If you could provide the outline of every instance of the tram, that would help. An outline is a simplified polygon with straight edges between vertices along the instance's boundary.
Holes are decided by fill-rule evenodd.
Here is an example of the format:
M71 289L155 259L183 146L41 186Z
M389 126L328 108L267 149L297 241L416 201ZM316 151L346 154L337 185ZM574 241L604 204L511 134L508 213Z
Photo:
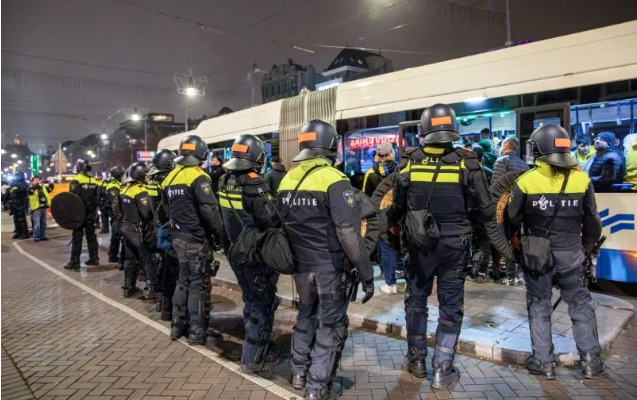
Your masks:
M570 130L575 149L575 138L583 136L592 137L601 131L613 131L619 139L615 145L626 153L637 136L637 20L607 27L395 72L345 83L322 91L305 93L293 98L276 101L204 121L195 130L167 137L160 141L159 148L177 149L180 139L189 134L197 134L207 141L212 153L225 159L229 158L231 142L240 134L255 134L263 139L270 155L279 155L288 166L297 150L297 133L302 124L309 119L319 118L334 124L342 138L339 148L339 157L347 174L354 177L363 174L372 165L373 149L379 142L390 141L396 144L397 152L418 144L418 120L424 108L439 102L450 104L456 111L465 145L477 139L484 128L488 128L492 142L496 143L504 137L515 135L520 141L523 158L531 162L526 142L535 128L546 123L557 123ZM635 216L637 212L637 190L626 185L615 185L596 192L597 203L603 225L603 234L607 236L598 261L597 277L612 281L637 283L637 235L635 229Z

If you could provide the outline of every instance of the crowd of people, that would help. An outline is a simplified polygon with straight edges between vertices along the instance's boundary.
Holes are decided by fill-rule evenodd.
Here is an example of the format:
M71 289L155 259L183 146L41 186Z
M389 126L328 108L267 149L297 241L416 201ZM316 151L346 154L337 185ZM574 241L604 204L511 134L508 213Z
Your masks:
M182 139L177 154L167 148L157 152L150 167L140 162L112 169L106 183L94 178L89 161L79 160L69 190L84 204L85 219L73 232L71 260L64 268L79 271L83 236L88 241L88 265L99 265L95 230L96 208L110 218L109 262L123 264L123 297L138 295L137 281L146 281L141 299L155 302L163 320L171 321L171 339L185 337L192 346L222 341L222 335L209 328L211 280L220 266L214 255L223 251L242 291L245 334L240 365L243 370L256 373L269 364L278 362L271 339L273 323L279 303L276 293L280 274L292 272L279 268L289 257L299 298L297 318L291 343L291 383L294 388L305 391L305 399L334 399L343 391L334 379L348 332L347 308L361 286L363 304L375 295L372 257L379 259L385 281L379 290L390 295L398 292L396 279L406 278L404 301L408 349L403 365L414 377L426 378L428 303L435 280L439 309L432 363L432 388L444 388L458 381L461 373L453 364L463 319L465 278L486 282L489 254L494 263L492 278L504 257L509 281L526 285L533 354L525 364L530 373L556 379L550 320L552 281L555 277L573 322L573 333L582 361L582 376L593 379L604 371L589 290L580 283L583 262L601 235L601 223L595 207L592 177L573 168L579 163L570 153L570 137L560 126L544 125L529 138L536 163L532 169L520 158L517 138L504 139L498 158L493 153L493 141L485 137L469 149L452 145L460 139L454 109L441 103L426 108L421 118L422 145L407 149L397 161L392 143L380 143L359 191L337 163L338 135L331 123L312 119L298 132L299 152L292 160L296 165L288 172L278 156L272 158L272 171L262 176L267 160L265 145L253 134L236 137L229 160L213 159L206 168L208 145L195 134ZM497 222L490 186L517 172L506 214L512 231L521 237L522 249L517 248ZM28 193L34 221L34 239L46 240L39 211L50 205L46 190L35 177L28 188L25 182L9 190ZM564 194L578 199L578 207L558 206L533 209L541 195L557 205ZM527 249L551 246L548 256ZM276 243L263 257L264 242ZM23 225L19 216L15 228ZM40 223L36 235L36 216Z

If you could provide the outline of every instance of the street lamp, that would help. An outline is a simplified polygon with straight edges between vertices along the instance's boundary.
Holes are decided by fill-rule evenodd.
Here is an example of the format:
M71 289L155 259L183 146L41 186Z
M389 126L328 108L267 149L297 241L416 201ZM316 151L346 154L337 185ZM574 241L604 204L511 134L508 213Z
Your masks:
M177 93L189 96L187 97L201 96L205 95L205 91L208 81L207 77L203 76L199 77L194 76L191 69L189 68L189 74L174 73L174 80L177 86ZM188 131L188 103L186 100L185 115L185 131Z
M128 120L135 121L144 121L144 150L147 150L147 126L148 110L138 108L136 105L132 110L128 109L125 109L126 116Z
M15 159L16 158L18 157L17 154L13 153L11 154L11 158Z

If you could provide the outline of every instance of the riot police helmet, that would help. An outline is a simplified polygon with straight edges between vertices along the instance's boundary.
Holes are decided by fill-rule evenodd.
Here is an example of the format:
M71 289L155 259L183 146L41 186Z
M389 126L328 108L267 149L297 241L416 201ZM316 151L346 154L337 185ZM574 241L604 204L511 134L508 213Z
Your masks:
M75 165L76 174L77 173L81 173L79 172L87 173L91 172L92 168L89 161L90 160L78 159Z
M543 161L558 167L571 168L578 164L576 158L572 156L570 152L571 142L570 135L565 129L558 125L552 124L547 124L539 127L532 133L529 139L533 154L536 160Z
M130 165L128 172L128 177L127 181L131 182L132 181L141 182L143 183L149 171L149 167L145 163L141 162L137 162Z
M230 171L239 171L251 169L261 169L266 158L266 152L264 144L260 139L253 135L246 134L238 137L232 145L232 151L230 160L223 164L223 168Z
M317 119L310 121L301 128L298 138L299 142L299 153L294 157L292 161L297 162L319 157L328 156L333 156L337 153L338 135L334 127L330 123Z
M110 172L111 179L120 180L124 174L126 172L124 168L120 166L116 166L112 168Z
M15 173L14 178L15 181L24 181L26 180L26 176L24 172L19 171Z
M456 117L455 112L449 105L439 103L425 109L421 117L421 132L424 143L448 143L460 140L461 138L458 132Z
M202 164L206 160L208 153L208 148L206 143L197 135L190 135L180 141L178 152L179 156L174 159L175 163L184 166L194 166Z
M174 161L177 156L176 153L168 149L162 149L153 157L152 162L152 166L147 174L150 176L160 173L164 172L168 172L172 170L174 166Z

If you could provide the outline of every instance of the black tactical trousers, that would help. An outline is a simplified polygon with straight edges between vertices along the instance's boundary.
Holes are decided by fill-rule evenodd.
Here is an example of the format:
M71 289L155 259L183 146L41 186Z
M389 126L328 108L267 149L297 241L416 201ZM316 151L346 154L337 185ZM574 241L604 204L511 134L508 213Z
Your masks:
M118 257L120 253L120 248L123 247L121 230L122 224L122 216L114 216L111 220L111 239L109 249L109 258L113 259ZM124 257L120 257L120 262L123 262Z
M232 267L242 291L244 306L243 312L246 337L244 342L241 361L241 365L254 365L262 362L266 352L271 337L275 311L279 303L276 293L279 274L264 265L259 263L251 267Z
M79 263L82 250L82 246L83 236L86 236L88 250L90 259L98 259L98 247L97 238L95 232L95 212L88 210L84 224L80 228L73 230L72 237L72 242L71 261Z
M601 351L598 338L595 312L588 288L582 285L582 266L578 267L565 272L557 274L557 281L563 299L568 306L568 313L572 322L573 337L580 353L592 353L598 355ZM535 280L525 273L527 306L532 345L534 356L542 362L554 362L553 350L551 317L553 312L552 295L552 286L553 274L547 274Z
M125 287L132 288L135 284L136 278L139 272L139 268L143 268L146 274L147 283L154 287L157 280L155 267L152 261L151 254L144 245L140 227L123 221L122 228L125 250L125 259L124 263L125 273Z
M319 391L330 385L334 377L347 336L348 322L347 311L349 300L346 295L346 276L345 272L313 273L295 274L294 279L299 295L297 321L294 329L291 346L291 367L293 375L303 375L307 376L306 391Z
M405 308L407 329L408 357L413 361L419 360L424 362L427 354L426 341L428 309L428 298L432 292L434 277L437 277L437 294L439 305L439 318L436 333L436 342L433 360L433 366L438 367L446 361L453 360L464 313L463 309L464 295L464 259L467 243L457 237L442 237L436 250L426 255L414 249L410 252L410 260L405 297Z
M158 274L158 288L161 293L157 300L160 302L160 307L159 311L168 315L172 315L173 304L172 301L175 291L175 289L179 275L179 261L175 256L174 251L171 251L172 254L162 251L160 254L160 274Z
M204 243L190 235L173 235L172 243L179 262L179 276L173 298L173 317L172 324L185 327L189 324L191 334L205 332L208 326L210 310L210 279L201 262Z
M102 223L101 228L101 232L104 233L108 233L110 224L109 223L110 215L110 211L109 209L105 207L100 209L101 221Z
M26 212L24 208L20 208L15 210L12 210L14 226L16 234L21 238L25 238L28 236L29 232L27 220Z

